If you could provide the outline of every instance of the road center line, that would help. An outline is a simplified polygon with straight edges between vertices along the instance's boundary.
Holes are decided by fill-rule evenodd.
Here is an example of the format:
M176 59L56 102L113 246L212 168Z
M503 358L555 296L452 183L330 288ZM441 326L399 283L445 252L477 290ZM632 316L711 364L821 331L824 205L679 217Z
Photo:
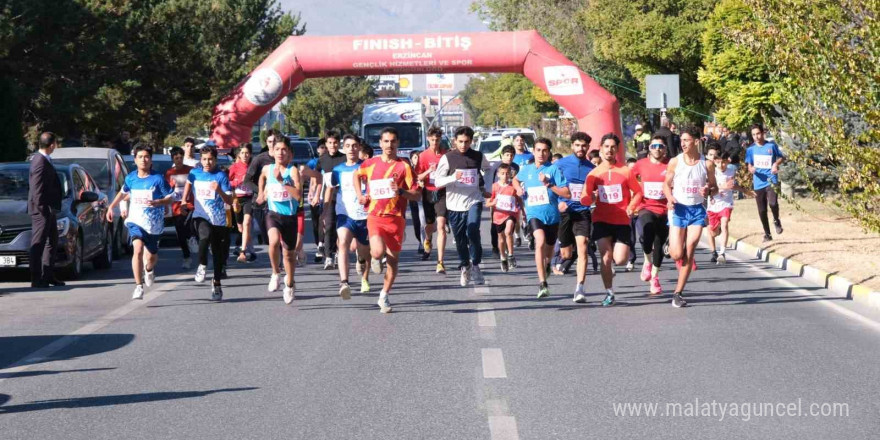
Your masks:
M519 440L518 433L515 417L511 416L489 416L488 421L492 440Z
M477 306L478 312L477 314L478 318L478 323L480 327L496 327L496 323L495 316L493 308L489 305L481 304Z
M507 378L504 362L502 350L499 348L482 348L482 354L483 376L485 378Z
M163 284L160 288L146 293L143 300L137 301L133 300L118 308L66 335L48 344L25 356L7 368L0 370L9 375L5 378L0 378L0 384L10 377L14 377L16 373L21 373L74 343L82 336L93 334L106 326L128 314L142 307L176 288L185 281L191 278L191 274L186 274L178 277L175 282Z

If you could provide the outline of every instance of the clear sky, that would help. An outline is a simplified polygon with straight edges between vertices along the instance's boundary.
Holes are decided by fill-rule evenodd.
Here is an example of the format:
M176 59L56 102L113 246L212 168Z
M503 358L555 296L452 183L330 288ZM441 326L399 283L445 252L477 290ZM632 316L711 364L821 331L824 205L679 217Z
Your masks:
M474 32L489 30L476 14L470 12L469 7L473 0L279 0L283 9L293 12L300 12L307 26L306 35L320 36L327 35L404 34L417 33L466 31Z

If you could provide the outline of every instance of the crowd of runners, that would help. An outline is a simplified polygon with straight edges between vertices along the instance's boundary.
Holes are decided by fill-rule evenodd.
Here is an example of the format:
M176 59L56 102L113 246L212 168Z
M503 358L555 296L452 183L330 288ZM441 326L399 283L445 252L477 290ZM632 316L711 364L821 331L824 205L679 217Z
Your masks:
M640 277L649 295L664 295L659 273L665 257L673 259L679 274L670 298L673 307L686 307L685 290L689 276L697 267L693 253L707 228L713 263L724 264L735 192L754 194L767 238L770 234L767 207L772 211L777 234L782 232L777 201L778 169L784 158L777 145L764 139L764 128L756 124L751 131L755 143L747 149L744 161L753 177L754 192L739 185L735 177L740 159L713 142L702 146L698 130L686 127L680 134L680 153L669 157L669 137L660 132L649 138L646 157L622 161L621 140L611 132L596 140L582 131L570 137L570 151L555 151L551 140L539 137L528 152L521 137L500 149L500 161L494 162L472 147L475 132L467 126L456 129L448 152L442 146L443 131L434 127L427 132L428 147L408 158L398 157L399 135L392 127L381 131L377 154L356 135L329 133L319 147L319 158L303 166L294 165L289 138L271 131L264 151L252 157L250 144L237 149L235 164L226 172L217 167L218 148L210 140L201 150L198 162L178 148L172 151L174 166L164 176L152 171L152 150L139 145L133 152L137 169L129 174L106 215L112 220L114 206L127 199L126 223L133 246L132 269L136 286L132 297L139 300L154 282L159 242L166 216L171 215L184 251L183 269L190 270L187 237L193 236L198 244L195 282L206 282L209 252L212 256L211 299L222 300L231 233L239 233L241 244L237 262L254 262L255 222L263 234L272 271L266 287L270 293L281 289L284 302L291 305L296 295L295 270L306 264L304 240L306 193L316 245L315 262L323 262L324 269L338 269L339 294L344 301L351 298L350 262L354 261L362 295L371 292L370 273L383 276L377 305L384 314L393 311L389 298L397 276L405 236L407 211L411 213L421 260L429 260L436 250L436 273L447 274L447 237L452 235L460 285L483 284L483 209L488 209L493 252L497 252L502 272L518 271L516 251L524 239L533 254L538 281L536 298L549 297L548 277L576 265L573 302L586 303L588 258L599 273L604 290L603 307L615 305L615 265L632 269L638 244L644 256Z

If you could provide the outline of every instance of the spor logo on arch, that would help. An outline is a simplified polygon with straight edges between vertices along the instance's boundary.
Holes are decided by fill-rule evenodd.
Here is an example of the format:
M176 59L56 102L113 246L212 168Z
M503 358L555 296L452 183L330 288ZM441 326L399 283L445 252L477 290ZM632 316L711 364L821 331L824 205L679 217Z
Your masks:
M264 68L254 72L252 76L248 79L243 88L244 95L246 99L255 105L260 106L264 106L273 102L281 93L283 86L283 82L279 74L271 68Z

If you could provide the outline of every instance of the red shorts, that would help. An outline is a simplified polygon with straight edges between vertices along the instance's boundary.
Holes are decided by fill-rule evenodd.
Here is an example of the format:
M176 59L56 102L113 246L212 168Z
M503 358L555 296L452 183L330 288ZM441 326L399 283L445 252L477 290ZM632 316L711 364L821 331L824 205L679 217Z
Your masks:
M708 226L710 230L717 230L720 226L721 222L721 218L725 218L730 219L732 212L732 207L725 208L719 212L707 211L708 221Z
M368 234L370 238L377 236L381 238L387 248L393 252L400 252L405 238L405 218L397 216L380 217L370 215L367 219L367 224Z

